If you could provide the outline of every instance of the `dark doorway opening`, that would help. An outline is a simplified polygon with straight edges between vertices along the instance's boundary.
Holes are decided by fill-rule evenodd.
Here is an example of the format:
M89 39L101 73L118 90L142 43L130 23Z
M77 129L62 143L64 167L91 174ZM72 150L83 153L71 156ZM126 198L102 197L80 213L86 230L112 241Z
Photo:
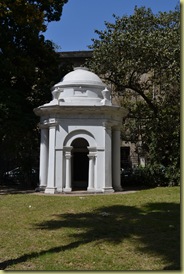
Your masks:
M88 142L83 138L77 138L72 142L71 146L73 146L72 153L72 190L87 190L88 184L88 176L89 164L89 160L88 156L87 156L89 152L87 147L89 146Z

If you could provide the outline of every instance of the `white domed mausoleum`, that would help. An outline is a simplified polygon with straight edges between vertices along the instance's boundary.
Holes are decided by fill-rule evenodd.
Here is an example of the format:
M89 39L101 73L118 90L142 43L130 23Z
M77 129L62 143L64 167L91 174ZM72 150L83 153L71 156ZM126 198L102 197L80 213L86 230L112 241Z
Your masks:
M122 122L122 118L127 114L126 110L118 106L112 105L110 93L106 86L97 75L85 68L80 67L69 73L57 84L52 89L53 100L49 103L45 104L34 109L35 114L40 116L41 141L40 146L40 174L39 178L40 182L39 189L45 191L45 193L69 193L75 190L83 190L87 192L112 192L121 190L120 171L120 129Z

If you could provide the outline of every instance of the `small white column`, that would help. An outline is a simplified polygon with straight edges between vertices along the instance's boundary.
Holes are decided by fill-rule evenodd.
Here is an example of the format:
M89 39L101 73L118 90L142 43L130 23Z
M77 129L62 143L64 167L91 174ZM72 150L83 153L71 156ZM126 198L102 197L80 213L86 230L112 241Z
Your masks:
M87 191L92 192L94 191L95 187L95 159L97 154L96 149L97 151L96 147L92 148L94 147L88 147L89 151L88 158L89 156L89 163L88 180L88 186Z
M66 177L65 188L62 190L65 192L70 192L72 191L71 184L71 160L72 154L71 156L71 151L73 147L72 146L70 147L65 147L65 152L66 168Z
M40 158L39 175L39 189L41 190L46 188L47 184L47 179L48 161L48 128L42 128L41 126L41 132L40 149Z
M114 190L117 191L121 191L122 189L121 185L120 170L121 167L120 162L120 130L117 128L113 128L112 137L112 143L113 141L112 148L112 168L113 178L112 182Z
M55 181L55 144L56 128L56 124L52 124L54 125L50 125L49 130L49 150L48 167L48 171L47 186L45 190L45 193L49 193L52 194L56 192Z
M104 124L104 138L105 144L104 142L105 147L104 156L104 162L105 166L104 175L103 188L103 192L111 193L115 192L114 191L112 184L112 125L110 121L106 121Z

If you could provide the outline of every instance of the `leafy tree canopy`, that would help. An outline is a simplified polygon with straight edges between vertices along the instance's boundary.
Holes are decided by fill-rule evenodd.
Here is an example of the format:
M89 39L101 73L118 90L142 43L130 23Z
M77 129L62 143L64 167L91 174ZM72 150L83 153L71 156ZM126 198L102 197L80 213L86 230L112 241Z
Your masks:
M55 56L53 44L49 41L45 41L43 35L40 35L41 30L43 33L46 29L46 23L55 20L59 20L61 15L63 6L68 0L42 0L38 1L28 0L2 0L0 4L0 39L1 43L0 48L0 55L1 83L7 86L11 81L11 86L15 85L19 77L30 86L35 80L35 67L38 71L36 77L45 67L47 62L50 63ZM12 78L17 80L13 82Z
M111 84L113 88L113 92L115 97L119 96L119 103L129 109L129 114L124 124L122 133L124 140L131 141L137 143L141 140L142 146L146 153L148 153L148 162L154 167L163 166L169 170L175 170L175 179L171 178L171 171L166 172L172 181L179 178L179 153L180 111L180 12L178 6L174 11L154 13L148 8L143 7L139 8L135 7L134 13L129 16L118 17L114 15L115 23L105 22L106 28L104 31L96 31L99 37L98 39L92 39L93 43L90 47L93 51L93 57L89 65L97 73L104 77L104 80Z
M0 5L0 78L1 85L0 88L0 121L1 125L0 132L0 141L1 156L0 162L5 163L5 158L14 160L15 168L21 162L25 162L31 153L35 154L36 140L36 133L35 128L37 119L33 112L33 108L50 100L50 88L56 81L60 80L65 72L65 68L59 66L60 62L58 54L55 51L55 45L50 41L45 39L42 33L46 32L48 22L61 20L60 19L62 13L63 5L69 1L67 0L1 0Z

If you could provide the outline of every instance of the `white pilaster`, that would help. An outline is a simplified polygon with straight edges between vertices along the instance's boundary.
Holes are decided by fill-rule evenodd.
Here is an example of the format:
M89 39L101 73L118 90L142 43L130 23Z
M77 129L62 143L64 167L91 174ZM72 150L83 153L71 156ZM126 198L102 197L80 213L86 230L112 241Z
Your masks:
M70 192L72 191L71 184L71 160L72 154L71 156L71 151L73 147L71 146L63 148L65 149L65 153L66 167L66 177L65 188L62 190L65 192Z
M56 147L55 152L56 152L55 155L55 187L57 188L57 192L63 192L64 184L64 176L63 171L64 167L63 158L63 149L57 149Z
M48 128L41 128L41 132L40 149L40 159L39 176L39 189L45 189L47 185L47 179L48 161Z
M89 163L88 180L88 186L87 190L90 192L93 192L96 184L95 183L95 176L96 178L95 169L95 160L97 153L97 149L92 147L88 147L89 151L88 158L89 156Z
M112 166L111 168L112 162L112 135L111 122L106 122L104 123L105 137L105 156L104 162L105 160L104 180L103 187L103 192L114 192L112 185Z
M118 128L114 128L112 134L112 151L113 149L112 158L112 171L113 177L112 182L114 190L119 191L123 190L122 189L121 185L120 170L120 135L120 130Z
M49 193L52 194L56 192L55 181L55 147L56 129L56 124L52 124L54 125L50 125L49 130L49 152L48 167L48 171L47 186L45 190L45 193Z

